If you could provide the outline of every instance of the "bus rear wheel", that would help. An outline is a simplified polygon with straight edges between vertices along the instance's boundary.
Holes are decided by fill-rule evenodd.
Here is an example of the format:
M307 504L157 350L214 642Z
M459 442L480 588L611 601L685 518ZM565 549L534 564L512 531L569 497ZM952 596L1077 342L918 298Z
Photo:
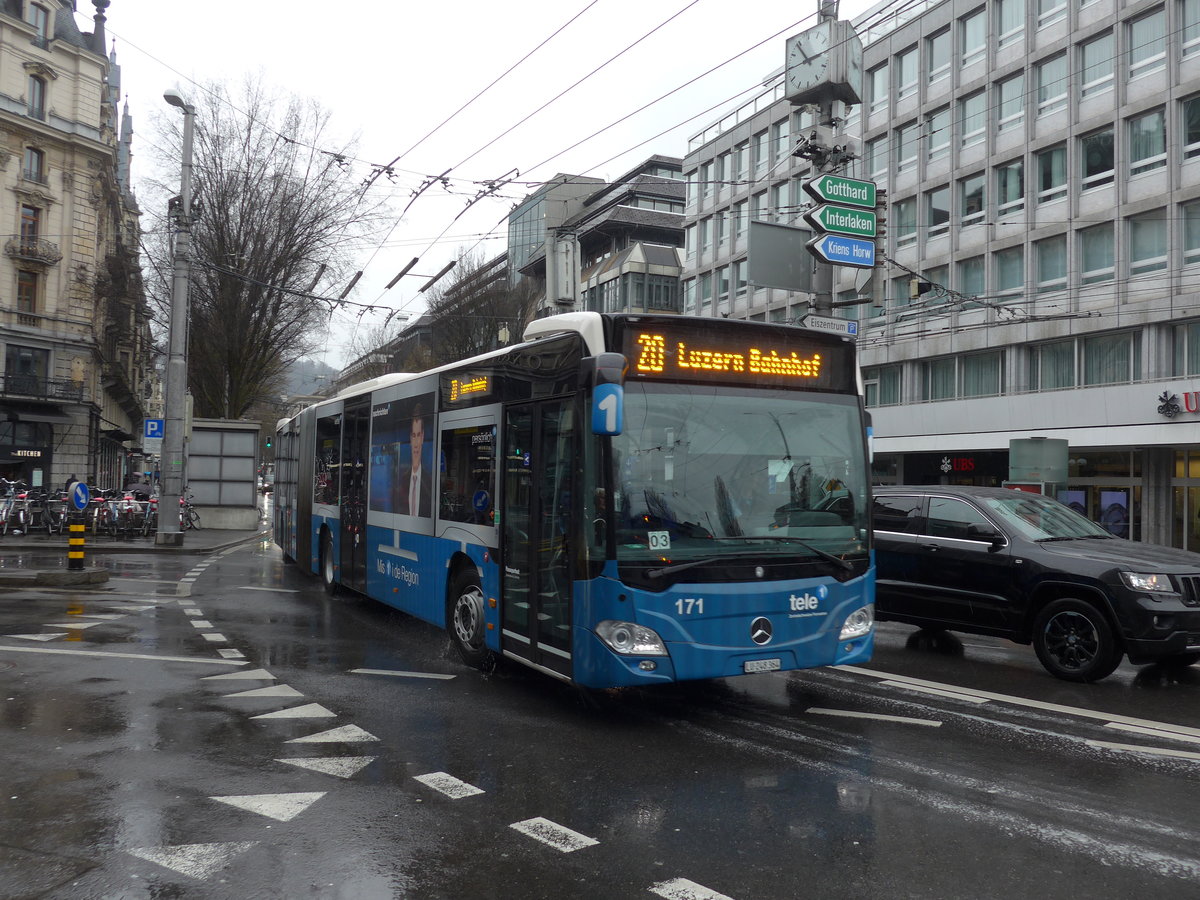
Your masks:
M322 535L320 547L320 573L323 585L327 594L332 597L338 588L335 579L335 572L332 537L326 530Z
M462 570L452 580L448 597L447 622L452 641L463 660L468 665L481 670L489 670L495 664L494 655L485 645L485 599L478 577L473 571Z

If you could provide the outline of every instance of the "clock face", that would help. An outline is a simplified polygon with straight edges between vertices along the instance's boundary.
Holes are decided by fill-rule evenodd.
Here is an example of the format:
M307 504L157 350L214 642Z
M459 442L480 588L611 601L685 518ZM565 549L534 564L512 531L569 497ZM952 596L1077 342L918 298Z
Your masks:
M791 40L787 48L786 83L789 91L793 92L810 88L821 83L827 76L830 64L830 26L826 23L809 30Z

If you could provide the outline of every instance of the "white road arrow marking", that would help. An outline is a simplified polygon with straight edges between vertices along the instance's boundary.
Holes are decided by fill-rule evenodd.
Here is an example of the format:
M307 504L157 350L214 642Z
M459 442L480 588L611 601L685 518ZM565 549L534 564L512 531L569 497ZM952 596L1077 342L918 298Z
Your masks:
M288 764L342 778L350 778L379 757L366 756L362 757L338 757L276 759L277 762Z
M254 841L246 842L212 843L181 845L158 848L138 848L127 851L132 855L199 880L204 880L238 856L258 843Z
M293 793L229 796L215 796L210 799L280 821L289 821L301 813L317 800L324 796L326 792Z

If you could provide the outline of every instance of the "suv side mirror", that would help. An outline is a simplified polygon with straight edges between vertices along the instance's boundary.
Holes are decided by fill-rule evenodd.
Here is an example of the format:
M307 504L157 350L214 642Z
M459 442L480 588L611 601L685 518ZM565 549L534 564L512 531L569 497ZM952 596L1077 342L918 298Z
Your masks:
M988 542L994 547L1002 546L1004 542L1004 538L1003 534L990 525L986 524L972 523L967 525L967 539Z

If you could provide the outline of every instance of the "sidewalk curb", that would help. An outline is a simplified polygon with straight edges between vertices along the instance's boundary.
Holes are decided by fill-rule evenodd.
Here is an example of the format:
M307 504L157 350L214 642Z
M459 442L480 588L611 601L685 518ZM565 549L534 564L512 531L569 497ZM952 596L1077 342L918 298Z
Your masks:
M86 542L84 548L87 555L98 553L167 553L171 554L216 552L230 548L247 541L256 540L272 536L272 528L266 528L237 539L209 546L181 545L177 546L148 543L123 543L105 538ZM9 552L52 551L60 549L65 553L69 545L51 540L11 542L0 539L0 555Z

